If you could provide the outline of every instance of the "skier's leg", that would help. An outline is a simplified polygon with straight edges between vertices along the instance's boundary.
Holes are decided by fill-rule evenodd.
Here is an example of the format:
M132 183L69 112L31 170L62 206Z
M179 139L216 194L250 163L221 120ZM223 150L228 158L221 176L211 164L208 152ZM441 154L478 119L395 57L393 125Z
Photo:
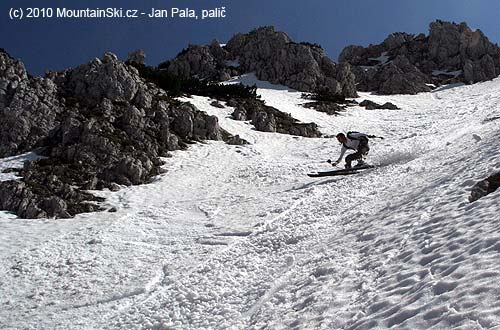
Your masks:
M353 160L361 159L362 156L360 152L359 151L357 152L349 155L345 158L346 166L344 167L349 168L353 167L352 166L351 164Z
M364 138L361 138L358 148L358 152L360 155L358 162L356 166L362 166L366 164L363 159L364 158L366 157L370 149L368 145L368 139Z

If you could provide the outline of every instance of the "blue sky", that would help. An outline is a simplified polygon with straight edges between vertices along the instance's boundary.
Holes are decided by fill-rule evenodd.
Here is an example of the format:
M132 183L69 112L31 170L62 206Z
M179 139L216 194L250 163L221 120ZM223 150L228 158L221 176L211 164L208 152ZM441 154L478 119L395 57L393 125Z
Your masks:
M114 52L121 58L126 58L127 54L136 49L145 49L148 64L155 65L174 56L190 43L205 44L216 38L222 42L226 41L235 33L248 31L258 26L273 25L279 30L285 31L296 41L307 41L321 44L329 56L336 60L341 50L346 46L352 44L366 45L380 42L390 33L399 31L413 33L427 32L429 23L437 19L459 22L465 21L473 28L479 28L495 43L500 42L500 0L421 0L417 1L401 0L266 0L101 0L0 0L0 47L5 49L14 57L22 59L31 74L40 75L47 69L59 70L81 64L108 51ZM227 18L206 20L174 19L60 19L9 20L9 8L36 7L42 8L100 8L113 7L146 11L152 8L189 8L198 10L225 7Z

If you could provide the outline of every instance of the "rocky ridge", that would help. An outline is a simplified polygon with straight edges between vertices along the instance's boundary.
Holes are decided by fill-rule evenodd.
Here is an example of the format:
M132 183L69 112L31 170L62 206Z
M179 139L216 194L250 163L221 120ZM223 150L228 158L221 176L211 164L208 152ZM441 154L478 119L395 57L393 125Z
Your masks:
M293 42L286 33L275 31L273 27L262 27L245 34L235 34L223 48L217 40L206 46L199 46L191 45L176 57L161 66L171 73L185 77L194 76L205 79L213 79L221 82L239 74L255 72L257 78L276 84L281 84L302 91L314 92L321 91L345 97L356 97L355 79L349 64L337 64L327 57L323 49L319 46L314 44Z
M366 47L358 46L348 46L341 53L339 57L339 63L349 63L356 77L357 89L361 91L372 91L382 94L413 94L429 91L434 87L445 84L461 82L469 84L493 79L500 74L500 48L495 44L491 43L485 35L479 30L474 31L469 28L466 23L457 24L438 20L430 24L429 35L420 34L394 33L390 35L380 44Z

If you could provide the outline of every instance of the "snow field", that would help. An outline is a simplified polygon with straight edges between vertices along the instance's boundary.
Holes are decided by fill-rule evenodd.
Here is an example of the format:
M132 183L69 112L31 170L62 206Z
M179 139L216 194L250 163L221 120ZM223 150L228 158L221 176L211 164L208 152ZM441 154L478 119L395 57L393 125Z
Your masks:
M253 143L241 147L215 142L194 145L165 159L167 172L151 184L123 189L117 193L99 192L118 212L80 215L71 220L42 220L0 219L2 245L0 269L0 326L4 329L367 329L379 328L416 329L472 329L491 328L500 325L500 265L500 211L498 191L470 204L467 199L475 182L500 169L498 148L500 121L486 119L500 116L500 79L475 85L457 87L411 96L378 96L362 93L359 100L367 98L379 103L391 101L403 109L368 111L356 106L335 117L301 107L301 93L263 82L250 75L235 80L258 85L258 92L267 103L304 122L315 121L324 134L353 130L384 136L385 140L372 140L369 161L381 166L358 175L311 179L305 173L332 168L324 160L337 157L340 148L335 139L294 137L287 135L257 132L247 123L229 119L232 108L218 109L211 106L208 98L194 96L188 100L207 113L218 116L221 127Z

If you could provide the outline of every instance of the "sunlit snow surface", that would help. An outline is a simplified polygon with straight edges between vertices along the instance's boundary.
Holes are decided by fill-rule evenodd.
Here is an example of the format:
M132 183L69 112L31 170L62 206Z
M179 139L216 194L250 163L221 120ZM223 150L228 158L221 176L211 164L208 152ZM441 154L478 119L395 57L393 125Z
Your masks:
M19 179L15 172L9 171L7 170L16 169L22 169L24 162L41 158L40 156L33 152L28 153L9 157L0 159L0 181L5 181L10 180Z
M118 193L100 192L118 212L80 215L71 220L40 220L0 219L0 329L365 329L393 327L399 329L479 329L500 326L500 190L470 204L467 199L475 182L500 169L500 120L486 120L500 116L500 80L409 96L376 96L362 93L360 99L394 103L403 109L368 111L356 106L336 117L301 107L301 93L260 81L258 92L266 102L304 122L315 121L326 134L355 130L386 137L383 141L372 140L369 162L381 166L358 175L313 179L305 173L332 168L324 160L337 157L340 148L334 139L320 138L312 139L254 131L249 123L230 120L231 108L215 109L205 97L194 97L188 100L210 114L218 116L221 126L253 144L242 147L216 142L195 145L166 159L167 172L151 184L122 189ZM255 77L248 76L241 78L253 84Z

